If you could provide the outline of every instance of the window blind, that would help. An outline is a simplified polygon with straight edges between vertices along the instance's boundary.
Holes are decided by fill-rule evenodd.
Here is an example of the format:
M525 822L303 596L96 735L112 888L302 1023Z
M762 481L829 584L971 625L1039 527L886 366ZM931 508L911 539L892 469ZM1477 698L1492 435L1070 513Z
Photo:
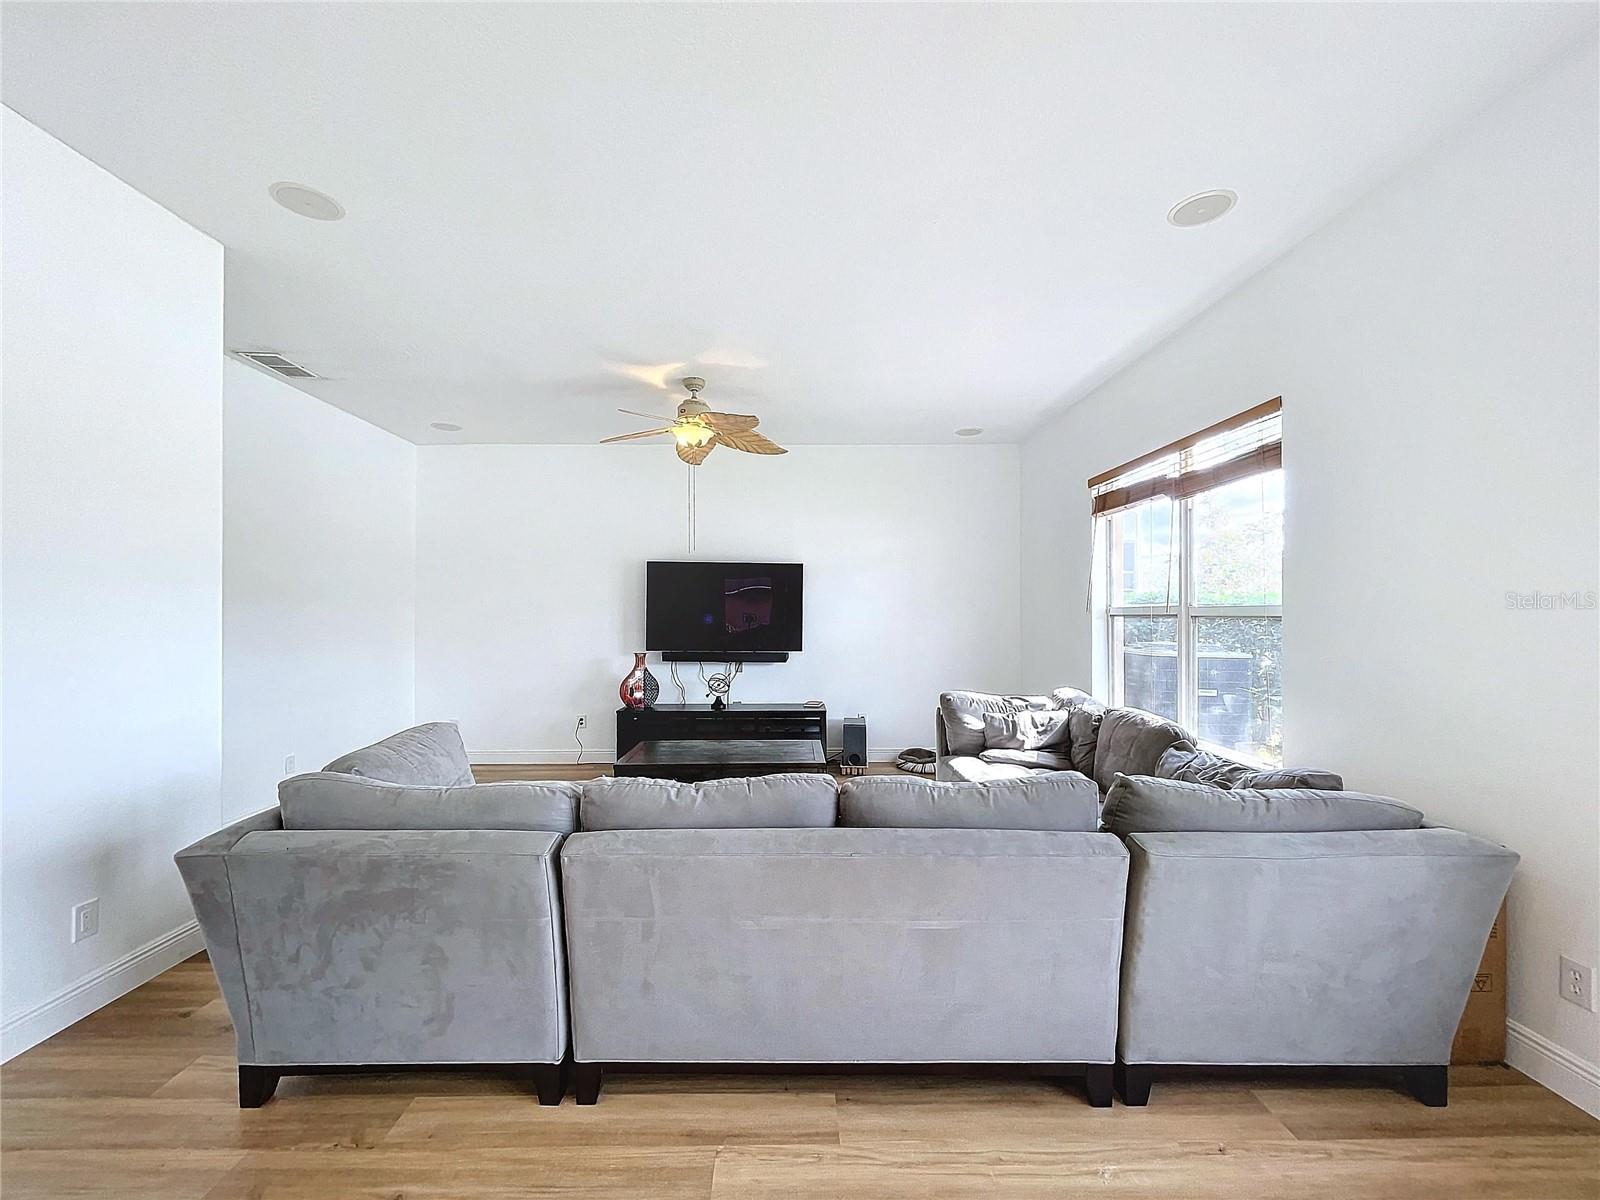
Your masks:
M1237 479L1281 467L1281 396L1166 445L1089 479L1093 515L1097 516L1128 508L1160 495L1177 501Z

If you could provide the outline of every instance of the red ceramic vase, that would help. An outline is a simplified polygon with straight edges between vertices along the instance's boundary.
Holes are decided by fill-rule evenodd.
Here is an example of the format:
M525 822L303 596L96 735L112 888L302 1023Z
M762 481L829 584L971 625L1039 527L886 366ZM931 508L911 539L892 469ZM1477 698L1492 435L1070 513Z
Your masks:
M636 652L634 666L623 679L619 687L619 695L624 705L630 709L638 710L646 707L645 681L647 676L645 652Z

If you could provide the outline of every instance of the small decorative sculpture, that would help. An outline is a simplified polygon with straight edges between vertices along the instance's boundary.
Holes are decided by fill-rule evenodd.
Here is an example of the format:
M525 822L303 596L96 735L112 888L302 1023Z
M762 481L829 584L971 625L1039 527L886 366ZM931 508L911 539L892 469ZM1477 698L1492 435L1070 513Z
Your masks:
M712 710L722 710L726 708L734 679L742 672L742 663L734 663L724 667L723 671L706 676L701 669L701 678L707 689L707 694L712 697Z

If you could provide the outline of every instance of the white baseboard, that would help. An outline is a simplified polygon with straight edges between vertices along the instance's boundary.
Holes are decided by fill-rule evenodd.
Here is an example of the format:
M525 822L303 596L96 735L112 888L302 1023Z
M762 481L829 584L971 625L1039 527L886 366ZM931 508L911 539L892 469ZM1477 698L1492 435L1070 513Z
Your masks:
M1516 1021L1507 1020L1507 1064L1527 1075L1593 1116L1600 1117L1600 1067L1576 1055Z
M577 762L579 753L575 745L564 749L534 749L515 751L473 751L469 753L469 762L480 765L569 764ZM587 745L583 752L583 762L608 765L616 758L614 746ZM901 747L869 747L868 755L871 762L891 763L895 762ZM835 746L828 749L829 756L838 756L842 747Z
M579 752L575 745L564 749L536 749L516 751L475 751L468 753L471 764L484 765L567 764L578 762ZM609 765L615 760L615 746L586 745L582 753L583 763Z
M0 1062L9 1060L204 949L198 924L192 921L146 943L108 965L90 973L36 1005L8 1017L0 1027Z

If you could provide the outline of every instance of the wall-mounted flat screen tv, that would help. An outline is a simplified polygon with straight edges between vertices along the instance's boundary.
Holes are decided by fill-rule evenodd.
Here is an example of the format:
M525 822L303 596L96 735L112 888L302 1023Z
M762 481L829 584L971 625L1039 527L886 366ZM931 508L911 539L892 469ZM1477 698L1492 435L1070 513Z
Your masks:
M667 661L781 661L789 652L802 650L803 606L803 564L788 563L650 561L647 565L646 596L646 649L661 652Z

